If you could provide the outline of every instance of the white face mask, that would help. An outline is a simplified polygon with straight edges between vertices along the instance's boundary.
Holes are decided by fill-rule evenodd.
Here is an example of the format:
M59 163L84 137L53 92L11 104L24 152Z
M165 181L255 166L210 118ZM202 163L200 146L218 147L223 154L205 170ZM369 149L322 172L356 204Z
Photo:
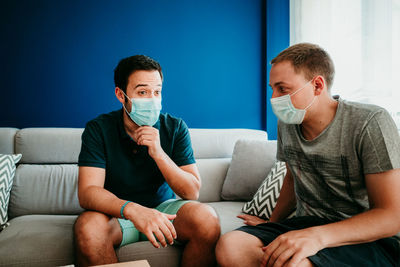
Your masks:
M313 103L316 97L315 96L309 105L304 109L298 109L294 107L290 97L292 96L307 86L312 80L310 80L302 87L290 95L288 94L280 97L272 98L270 100L273 111L278 118L278 119L287 124L301 124L305 116L307 110Z
M150 126L154 126L159 119L160 111L162 108L161 102L161 98L130 98L132 104L131 108L131 112L128 112L124 104L123 107L129 116L138 126L142 126L146 125ZM122 91L125 96L129 98L126 94Z

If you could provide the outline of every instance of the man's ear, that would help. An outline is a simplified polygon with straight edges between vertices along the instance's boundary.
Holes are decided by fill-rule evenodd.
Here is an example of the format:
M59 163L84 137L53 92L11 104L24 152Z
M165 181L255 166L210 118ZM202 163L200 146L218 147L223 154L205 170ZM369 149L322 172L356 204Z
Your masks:
M122 91L123 90L118 87L116 87L115 90L115 94L118 100L121 104L124 104L125 100L125 96Z
M319 75L314 78L313 85L315 89L315 95L320 95L326 88L326 82L323 76Z

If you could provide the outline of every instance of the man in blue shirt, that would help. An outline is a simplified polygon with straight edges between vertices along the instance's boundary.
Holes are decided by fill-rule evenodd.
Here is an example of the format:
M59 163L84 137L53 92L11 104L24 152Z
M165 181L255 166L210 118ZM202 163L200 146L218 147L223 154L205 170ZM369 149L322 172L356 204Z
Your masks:
M162 72L159 63L146 56L131 56L120 61L114 72L115 87L115 95L122 105L123 109L102 115L87 123L82 139L82 145L79 157L79 176L78 195L81 206L87 210L78 217L75 226L77 265L82 266L104 264L118 262L114 248L147 239L157 248L173 244L175 240L186 244L182 258L182 266L212 266L215 261L214 248L220 234L219 220L214 210L209 206L193 201L198 198L201 180L194 158L188 129L184 121L167 114L160 114L161 106ZM183 199L175 200L175 193Z

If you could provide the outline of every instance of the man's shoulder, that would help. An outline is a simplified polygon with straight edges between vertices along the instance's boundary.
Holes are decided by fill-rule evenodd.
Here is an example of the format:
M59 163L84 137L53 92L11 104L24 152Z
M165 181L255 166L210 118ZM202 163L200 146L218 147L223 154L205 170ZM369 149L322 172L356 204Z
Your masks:
M97 117L87 122L86 127L96 125L100 127L106 127L110 125L115 125L116 121L117 123L118 121L122 115L122 113L121 108L120 110L116 110L108 113L98 115Z
M182 126L186 127L186 125L182 118L176 117L168 113L161 113L160 116L160 122L161 126L165 128L170 131L175 131L180 130Z
M352 119L356 119L359 121L365 119L363 120L368 120L375 116L376 114L383 113L387 113L387 112L384 108L377 105L366 103L357 102L344 100L339 101L343 105L343 109L342 109L346 116L350 116Z

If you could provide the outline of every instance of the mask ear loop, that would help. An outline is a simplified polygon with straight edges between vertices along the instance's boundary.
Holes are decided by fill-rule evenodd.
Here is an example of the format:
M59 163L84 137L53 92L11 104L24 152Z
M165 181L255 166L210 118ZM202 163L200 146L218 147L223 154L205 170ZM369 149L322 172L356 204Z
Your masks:
M122 89L120 89L126 98L132 102ZM129 117L129 112L127 110L125 106L125 104L122 104L124 109L126 112ZM126 103L126 101L123 102Z
M310 80L305 84L303 84L305 85L293 93L288 96L292 96L296 94L307 86L314 78Z
M314 96L314 97L310 104L305 108L303 109L306 110L314 103L314 102L317 96Z

